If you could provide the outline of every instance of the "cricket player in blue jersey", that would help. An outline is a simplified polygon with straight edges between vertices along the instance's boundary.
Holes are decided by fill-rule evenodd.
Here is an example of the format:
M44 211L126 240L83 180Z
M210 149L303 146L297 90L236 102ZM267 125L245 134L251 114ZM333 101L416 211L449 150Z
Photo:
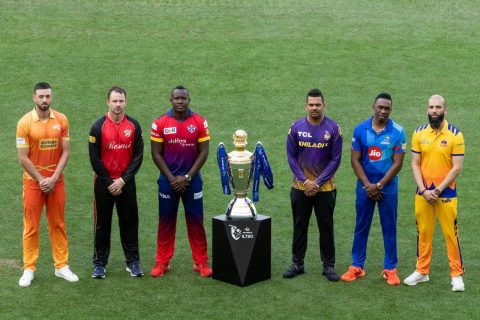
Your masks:
M340 126L335 121L324 115L325 106L324 97L319 89L312 89L307 94L305 106L308 115L295 121L290 128L287 140L287 154L288 162L293 174L292 188L290 194L294 228L293 233L292 256L292 264L283 274L283 278L291 278L304 273L304 259L307 247L307 239L309 222L313 209L316 216L319 231L320 253L323 266L323 274L329 281L336 281L340 278L334 270L335 256L333 218L336 198L336 188L334 176L341 162L342 146L343 141Z
M398 260L397 255L396 229L398 197L398 179L397 174L401 170L406 149L406 140L404 129L389 117L392 110L392 99L388 93L380 93L374 100L372 117L356 126L353 134L351 152L351 164L358 179L356 191L356 223L352 249L352 263L347 272L342 275L342 280L349 282L365 275L364 265L365 261L369 231L371 226L375 206L377 203L383 235L385 252L383 276L389 285L398 285L400 281L396 268Z

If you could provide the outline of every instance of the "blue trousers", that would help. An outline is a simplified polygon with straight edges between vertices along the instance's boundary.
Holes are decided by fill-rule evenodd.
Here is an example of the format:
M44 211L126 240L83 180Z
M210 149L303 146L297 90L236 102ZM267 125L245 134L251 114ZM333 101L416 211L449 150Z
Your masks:
M385 255L384 260L384 268L389 270L396 268L398 261L397 253L396 228L398 200L398 194L383 194L383 199L377 202L370 199L364 189L356 190L356 224L352 249L352 266L364 268L366 256L368 238L374 212L375 206L378 202L378 208L383 235Z

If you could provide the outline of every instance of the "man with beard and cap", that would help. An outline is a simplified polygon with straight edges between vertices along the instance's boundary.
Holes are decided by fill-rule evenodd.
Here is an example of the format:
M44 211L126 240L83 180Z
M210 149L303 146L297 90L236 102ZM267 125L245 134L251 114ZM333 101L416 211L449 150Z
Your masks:
M366 257L368 238L375 208L377 204L383 234L385 254L383 276L389 285L397 285L401 283L397 273L397 235L398 179L397 174L401 170L406 149L406 140L404 129L389 117L392 110L392 99L389 93L380 93L376 97L372 106L373 116L356 126L352 137L351 160L352 167L358 179L356 191L356 223L352 248L352 263L347 272L342 275L341 280L349 282L365 275L364 266Z
M464 271L457 226L457 205L456 178L459 174L463 166L465 149L463 136L459 129L450 124L444 119L447 109L444 97L437 95L432 95L428 101L427 112L429 123L416 129L412 139L412 170L417 187L415 199L415 212L418 238L417 243L417 257L416 270L404 280L405 284L410 286L429 281L429 275L432 253L432 242L435 226L435 217L437 216L442 228L446 242L450 271L452 291L464 291L465 287L462 276Z

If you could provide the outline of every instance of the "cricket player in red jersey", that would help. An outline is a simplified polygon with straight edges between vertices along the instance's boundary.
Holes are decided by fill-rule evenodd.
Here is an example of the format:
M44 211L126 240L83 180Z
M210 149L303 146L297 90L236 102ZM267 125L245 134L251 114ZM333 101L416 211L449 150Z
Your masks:
M160 171L160 175L158 179L159 220L157 244L156 263L151 272L152 277L161 277L170 270L170 261L173 257L178 206L181 197L184 207L188 234L194 262L194 271L199 273L203 277L211 277L212 269L208 266L207 244L203 220L203 200L202 179L199 171L207 159L210 139L207 120L189 109L190 98L187 89L182 86L178 86L172 90L170 100L173 109L154 120L151 133L151 149L153 160Z
M108 92L107 98L108 112L94 123L91 129L89 139L89 151L91 164L95 174L94 192L95 196L94 209L94 242L93 269L92 278L105 279L105 267L108 261L110 250L110 242L113 207L116 206L119 219L121 242L126 259L126 270L134 277L144 276L140 264L138 237L138 228L139 222L136 192L135 175L140 168L143 158L143 143L141 127L136 120L124 113L127 103L125 90L119 87L112 87Z

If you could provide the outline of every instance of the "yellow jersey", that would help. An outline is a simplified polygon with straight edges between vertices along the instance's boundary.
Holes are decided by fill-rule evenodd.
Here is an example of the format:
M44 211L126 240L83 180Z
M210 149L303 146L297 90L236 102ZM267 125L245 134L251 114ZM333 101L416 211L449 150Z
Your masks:
M421 155L421 170L424 182L424 186L428 189L433 190L441 183L452 168L452 157L457 156L464 156L465 151L464 138L460 130L450 124L445 120L441 131L437 134L430 124L424 125L416 129L412 138L412 152ZM456 181L453 181L447 189L442 192L442 197L456 197Z

